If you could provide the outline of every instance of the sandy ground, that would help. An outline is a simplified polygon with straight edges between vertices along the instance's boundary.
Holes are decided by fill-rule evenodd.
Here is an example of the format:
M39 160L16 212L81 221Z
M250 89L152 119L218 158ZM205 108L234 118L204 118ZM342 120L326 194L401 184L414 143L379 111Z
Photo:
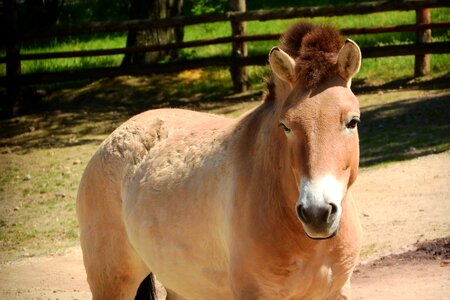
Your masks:
M361 219L365 233L363 252L364 259L355 272L352 283L354 299L450 299L450 238L440 239L450 236L450 152L423 157L409 161L362 171L354 189L354 194L359 206ZM90 299L90 293L85 278L80 248L68 249L65 255L60 256L33 258L0 266L0 299Z

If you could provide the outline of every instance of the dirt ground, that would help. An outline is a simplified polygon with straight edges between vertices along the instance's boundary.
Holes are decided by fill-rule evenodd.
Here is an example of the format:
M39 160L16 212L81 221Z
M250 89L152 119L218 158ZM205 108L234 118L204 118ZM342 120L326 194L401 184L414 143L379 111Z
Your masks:
M450 299L450 151L444 153L418 158L410 161L362 170L354 188L354 194L359 206L361 219L365 234L362 256L362 261L356 269L352 282L354 299ZM64 255L49 257L32 258L0 266L0 299L90 299L90 294L85 278L80 248L68 249Z

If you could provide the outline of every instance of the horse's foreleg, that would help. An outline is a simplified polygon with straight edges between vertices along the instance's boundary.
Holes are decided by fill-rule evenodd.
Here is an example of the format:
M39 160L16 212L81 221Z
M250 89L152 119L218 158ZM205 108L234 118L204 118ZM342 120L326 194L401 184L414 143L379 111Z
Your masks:
M351 299L351 293L350 280L349 278L343 286L342 286L340 290L339 290L335 293L329 296L327 299L332 300L342 300Z

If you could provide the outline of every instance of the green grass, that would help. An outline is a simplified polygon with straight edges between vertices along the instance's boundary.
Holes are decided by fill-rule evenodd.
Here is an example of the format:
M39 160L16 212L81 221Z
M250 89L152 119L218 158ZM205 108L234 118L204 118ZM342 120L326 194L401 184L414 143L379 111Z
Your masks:
M62 151L56 148L36 150L26 155L22 155L15 153L1 153L0 166L2 173L0 184L1 189L0 198L0 250L2 254L0 258L0 264L7 259L15 259L22 257L54 253L59 250L76 244L78 240L78 225L75 214L75 197L80 174L85 165L86 154L93 152L94 146L89 145L85 151L86 146L72 147ZM29 175L28 180L24 178Z
M23 54L34 53L73 51L115 48L124 47L126 40L126 36L122 34L120 35L105 35L88 40L84 39L66 39L61 42L55 39L42 45L38 43L32 43L25 45L22 51ZM78 58L56 59L52 59L33 61L22 61L22 73L28 73L48 71L48 72L61 71L69 69L80 69L104 66L119 66L123 58L123 55L115 55L111 56L87 57Z
M367 245L366 245L363 247L362 247L360 255L361 258L364 259L368 257L369 257L375 253L376 253L377 249L378 248L377 243L371 243Z

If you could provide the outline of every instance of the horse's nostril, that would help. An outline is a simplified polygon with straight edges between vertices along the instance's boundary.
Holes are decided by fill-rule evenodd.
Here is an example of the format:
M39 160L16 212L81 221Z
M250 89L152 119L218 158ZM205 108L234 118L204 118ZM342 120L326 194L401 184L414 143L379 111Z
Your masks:
M333 203L329 203L329 213L327 218L327 222L328 222L332 221L338 210L337 205L336 205Z
M337 205L336 205L333 203L328 204L331 206L331 211L330 215L332 215L336 214L338 210Z
M301 221L303 221L304 223L308 223L311 221L307 218L307 214L304 209L302 205L298 205L296 208L297 210L297 214Z

